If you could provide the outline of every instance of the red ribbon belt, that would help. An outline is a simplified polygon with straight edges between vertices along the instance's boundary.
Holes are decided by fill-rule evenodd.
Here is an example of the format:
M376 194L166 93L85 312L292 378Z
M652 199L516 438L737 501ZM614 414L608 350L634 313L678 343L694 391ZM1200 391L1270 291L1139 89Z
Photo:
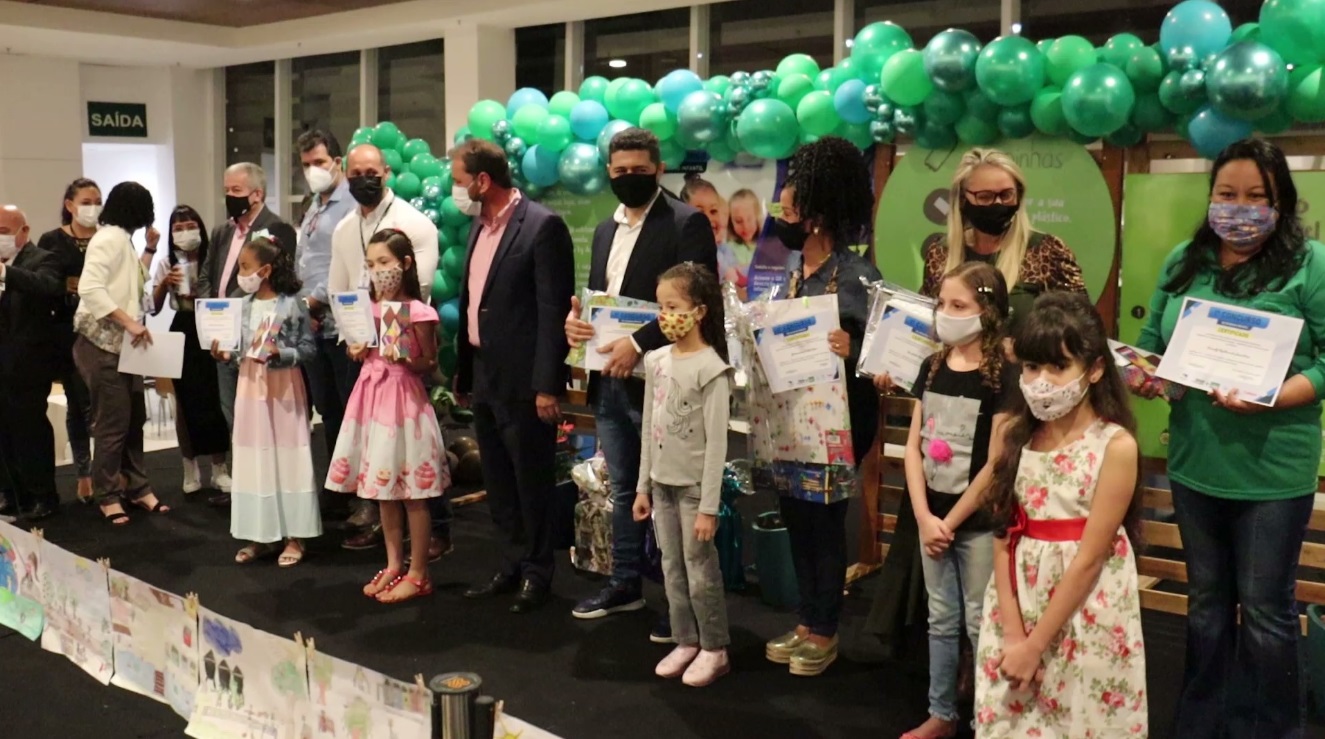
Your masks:
M1017 573L1016 550L1019 541L1022 537L1043 541L1064 542L1081 540L1088 520L1084 518L1043 520L1028 519L1024 507L1018 506L1014 514L1012 522L1007 531L1009 558L1010 581L1013 594L1017 595Z

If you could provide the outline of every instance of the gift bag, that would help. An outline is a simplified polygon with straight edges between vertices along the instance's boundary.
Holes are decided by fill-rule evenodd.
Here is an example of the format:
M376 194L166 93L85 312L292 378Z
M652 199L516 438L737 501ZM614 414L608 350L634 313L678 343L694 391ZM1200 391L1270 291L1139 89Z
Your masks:
M604 575L610 575L612 571L612 558L611 554L612 500L607 480L606 463L602 457L595 457L575 466L572 472L572 478L579 489L580 499L574 509L574 545L570 550L572 565L578 569Z

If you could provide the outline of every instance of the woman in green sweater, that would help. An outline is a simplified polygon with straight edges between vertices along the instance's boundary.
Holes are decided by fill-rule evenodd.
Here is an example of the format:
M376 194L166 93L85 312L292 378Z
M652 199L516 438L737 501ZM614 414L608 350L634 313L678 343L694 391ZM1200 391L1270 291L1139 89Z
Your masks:
M1248 403L1233 392L1189 393L1171 406L1168 472L1187 561L1189 597L1186 661L1183 687L1175 717L1175 735L1189 739L1302 736L1304 694L1298 659L1299 624L1294 590L1299 553L1312 510L1321 453L1321 399L1325 383L1325 246L1307 238L1297 215L1298 197L1284 154L1274 144L1254 139L1231 144L1213 164L1208 215L1191 240L1177 247L1166 262L1138 345L1162 354L1172 336L1185 296L1302 318L1305 322L1292 364L1273 408ZM1157 389L1151 383L1135 390L1153 398Z

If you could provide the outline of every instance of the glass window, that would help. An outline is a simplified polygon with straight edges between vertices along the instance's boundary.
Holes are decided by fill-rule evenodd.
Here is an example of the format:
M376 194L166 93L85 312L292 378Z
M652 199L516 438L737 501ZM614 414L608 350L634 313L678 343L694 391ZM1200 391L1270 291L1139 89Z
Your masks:
M274 128L275 62L264 62L230 67L226 68L226 163L253 162L269 168L274 163Z
M1174 3L1169 0L1105 0L1085 5L1066 5L1058 0L1022 0L1022 34L1037 40L1072 35L1082 36L1100 46L1110 37L1120 33L1132 33L1148 44L1158 42L1161 24ZM1225 9L1235 27L1241 23L1258 21L1262 0L1220 0L1219 4Z
M300 162L300 153L294 143L303 132L311 130L320 130L330 133L344 146L359 123L359 51L293 59L291 83L292 115L290 185L291 197L302 200L306 193L306 184ZM292 204L295 220L302 216L303 206L301 202Z
M611 79L619 77L634 77L654 83L668 72L678 68L688 68L690 8L670 10L586 21L584 25L584 73L585 77L597 75Z
M434 152L446 151L444 69L445 65L443 41L438 39L411 44L384 48L378 51L379 68L378 115L380 121L392 120L409 138L420 138L428 142Z
M923 48L935 34L952 27L968 30L985 43L999 36L1001 28L1001 0L924 0L920 2L904 0L855 0L857 31L871 23L889 20L907 29L917 48ZM1025 16L1025 5L1031 0L1023 0L1023 16ZM1127 2L1127 0L1107 0L1114 2Z
M516 88L532 87L541 90L549 97L565 88L565 23L554 24L516 29Z
M710 6L710 73L729 75L736 71L774 70L781 59L793 53L809 54L824 68L833 66L833 38L834 0L746 0L738 2L717 3Z

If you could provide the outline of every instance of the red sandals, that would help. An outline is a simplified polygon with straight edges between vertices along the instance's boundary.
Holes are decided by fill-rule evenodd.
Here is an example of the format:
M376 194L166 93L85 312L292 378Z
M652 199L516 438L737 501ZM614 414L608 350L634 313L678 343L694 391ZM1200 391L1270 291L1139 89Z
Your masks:
M427 596L433 594L433 587L429 578L418 580L406 574L395 579L389 586L378 593L376 597L379 603L388 604L400 604L416 598ZM390 593L403 581L415 587L415 592L406 596L391 600L383 600L383 595Z

